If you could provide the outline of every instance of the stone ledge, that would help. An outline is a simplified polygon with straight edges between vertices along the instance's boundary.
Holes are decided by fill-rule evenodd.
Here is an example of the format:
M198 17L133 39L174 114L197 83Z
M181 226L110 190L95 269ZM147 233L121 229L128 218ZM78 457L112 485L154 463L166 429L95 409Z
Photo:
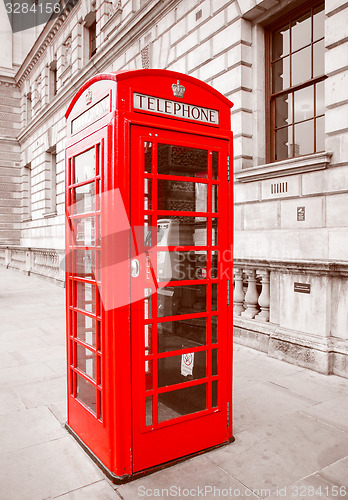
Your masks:
M331 152L325 152L323 153L318 153L306 156L288 159L255 167L250 167L238 172L234 175L235 179L240 182L251 182L259 180L276 178L288 175L292 175L326 169L331 160L332 154Z
M319 276L320 275L327 275L339 277L348 277L348 261L335 261L313 260L314 261L306 260L301 261L297 260L277 260L255 259L241 259L235 258L232 263L236 267L263 269L280 272L288 274L307 274Z

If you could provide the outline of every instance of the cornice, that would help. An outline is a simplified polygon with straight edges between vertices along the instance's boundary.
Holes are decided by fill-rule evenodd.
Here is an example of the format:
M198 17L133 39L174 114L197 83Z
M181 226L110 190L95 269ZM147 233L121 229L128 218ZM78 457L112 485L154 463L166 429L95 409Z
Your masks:
M327 275L339 277L348 277L348 261L313 260L279 260L257 259L244 259L236 258L233 262L234 268L241 267L244 269L252 268L253 269L262 270L266 269L272 271L276 271L288 274L300 274L323 275Z
M331 160L332 154L331 152L322 152L305 156L293 158L259 166L247 168L235 173L235 180L243 183L272 178L304 173L312 171L326 169Z

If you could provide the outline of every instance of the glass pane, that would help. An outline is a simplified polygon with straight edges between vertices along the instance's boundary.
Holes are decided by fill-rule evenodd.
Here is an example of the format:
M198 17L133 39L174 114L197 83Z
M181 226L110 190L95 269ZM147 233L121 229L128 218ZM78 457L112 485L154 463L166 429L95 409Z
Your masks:
M152 299L151 295L152 293L152 289L150 288L146 288L144 291L144 298L145 296L144 303L144 319L150 319L152 316Z
M320 76L325 74L325 59L324 54L325 50L324 39L323 40L316 42L313 46L313 77L315 77Z
M89 283L85 283L76 281L75 283L76 289L76 307L91 313L95 314L96 310L96 286Z
M161 288L157 289L158 317L162 317L195 313L206 312L206 289L207 285L192 285L188 286L181 286Z
M150 142L144 142L144 146L145 164L145 172L150 173L151 173L152 169L152 143Z
M172 356L164 358L158 359L158 386L163 387L185 382L191 380L197 380L206 376L206 351L201 352L187 353L180 355Z
M306 48L301 50L292 55L292 83L291 81L292 86L302 83L311 79L311 47Z
M146 405L145 403L146 409L146 417L145 424L146 426L150 426L153 425L153 400L152 396L146 398Z
M281 160L293 157L292 149L293 147L292 140L292 127L284 127L286 128L278 129L275 133L275 160Z
M86 217L82 218L75 219L75 226L76 230L75 235L75 244L78 246L95 246L95 217Z
M325 117L323 116L317 119L316 120L316 151L325 151Z
M77 345L77 368L96 381L96 355L91 350L87 349L80 345Z
M313 41L315 41L319 39L324 37L324 31L325 13L324 8L325 7L321 6L313 10Z
M286 57L272 64L272 92L275 93L287 88L290 86L290 61L289 56Z
M77 399L88 408L96 415L96 391L95 387L82 377L77 374Z
M314 87L310 86L294 92L294 118L295 122L306 120L314 116Z
M147 246L152 246L152 241L156 241L156 228L152 226L152 217L145 214L144 219L144 245Z
M213 316L212 319L212 343L217 343L218 341L218 332L217 328L218 322L218 318L217 316Z
M213 279L218 278L218 251L212 251L212 266L209 278Z
M157 252L157 277L158 281L183 280L192 280L207 279L207 251L175 251L173 252Z
M95 259L95 251L91 250L84 250L75 250L75 268L73 271L77 276L89 279L95 279L96 266Z
M207 184L190 182L182 182L174 180L158 180L158 197L157 206L158 210L190 211L201 212L207 212L207 191L208 187Z
M320 115L325 113L325 86L324 82L319 82L321 83L316 84L316 116Z
M217 185L213 185L212 188L212 211L213 213L217 213L218 211L218 187Z
M277 128L282 127L288 125L292 123L292 94L285 94L275 99L275 124Z
M288 54L289 52L289 25L285 25L285 26L276 31L272 35L272 61L273 61Z
M76 335L79 339L88 344L96 348L96 320L82 314L76 313Z
M206 409L206 384L203 384L195 386L163 393L158 395L158 417L160 423L180 416L189 414L204 410Z
M219 153L215 151L213 151L212 154L212 178L214 179L218 179L218 167Z
M145 351L145 355L151 354L152 350L152 325L148 324L150 325L144 325L144 339Z
M102 399L102 395L101 391L98 391L99 408L99 417L98 415L99 420L102 420L103 415L103 411L101 410L103 410Z
M218 357L217 353L218 351L217 349L213 349L212 352L212 376L217 375L218 371Z
M146 359L145 362L145 390L148 391L153 389L153 361L151 360Z
M207 173L207 163L208 151L200 149L183 146L179 146L167 144L158 144L157 153L158 173L160 174L186 176L194 177L198 174Z
M292 23L291 42L292 46L291 47L291 51L293 52L311 43L311 12L309 11L304 15L297 20Z
M298 155L302 155L309 154L314 152L314 120L311 120L295 125L295 145L298 150Z
M151 210L152 206L152 183L151 179L146 179L145 177L144 182L144 210Z
M217 246L218 244L218 220L217 218L213 218L212 221L212 244L213 246Z
M213 381L212 384L212 407L214 408L218 406L217 404L218 392L218 383L217 381Z
M157 246L203 246L207 245L207 219L202 217L166 216L166 219L159 217L157 221Z
M218 284L212 284L212 311L216 311L217 310L218 300Z
M163 322L157 324L158 338L158 352L165 352L183 349L205 345L206 343L206 318L192 318L184 320Z
M95 148L94 147L74 157L75 169L75 177L74 182L77 183L83 182L91 179L95 177L96 167Z
M76 203L75 208L75 213L80 214L89 212L93 212L95 209L95 183L93 182L75 188Z

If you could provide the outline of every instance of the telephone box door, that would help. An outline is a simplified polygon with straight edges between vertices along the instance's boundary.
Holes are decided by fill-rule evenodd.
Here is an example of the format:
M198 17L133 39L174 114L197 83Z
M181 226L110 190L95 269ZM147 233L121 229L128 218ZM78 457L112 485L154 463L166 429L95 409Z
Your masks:
M137 256L131 261L131 309L132 375L133 473L208 448L228 441L227 416L227 365L227 277L230 264L228 242L228 187L227 168L228 140L131 125L131 223Z

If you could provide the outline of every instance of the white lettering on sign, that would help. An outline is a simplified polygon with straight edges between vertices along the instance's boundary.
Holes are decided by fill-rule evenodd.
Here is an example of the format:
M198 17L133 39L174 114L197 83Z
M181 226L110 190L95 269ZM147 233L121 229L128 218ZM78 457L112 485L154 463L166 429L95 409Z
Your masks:
M96 121L110 111L110 97L109 95L104 98L95 104L80 115L71 122L71 133L74 134L81 130L92 123Z
M219 124L219 111L214 109L207 108L181 102L174 101L133 92L133 103L134 109L156 113L162 114L179 118L184 118L205 123L217 125Z

